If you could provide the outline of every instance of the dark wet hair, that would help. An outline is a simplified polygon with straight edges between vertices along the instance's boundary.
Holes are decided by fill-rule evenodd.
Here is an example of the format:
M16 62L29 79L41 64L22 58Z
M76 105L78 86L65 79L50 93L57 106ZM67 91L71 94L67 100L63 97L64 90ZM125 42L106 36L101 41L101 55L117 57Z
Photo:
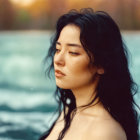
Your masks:
M127 136L127 140L138 140L138 114L135 107L138 106L135 102L133 97L137 91L137 86L134 82L130 73L128 66L128 51L123 41L121 36L120 31L117 25L113 20L107 13L102 11L98 11L94 12L91 8L86 8L79 11L73 10L63 15L58 19L56 27L56 32L53 39L47 56L45 60L46 61L48 60L52 62L48 70L48 75L54 68L53 63L53 59L55 52L55 46L60 34L62 30L66 25L71 24L78 26L80 29L80 40L85 50L90 58L90 62L93 63L92 58L90 54L93 54L94 58L94 63L96 66L104 68L105 72L100 78L99 82L97 86L97 94L93 100L85 107L87 107L95 101L98 97L104 107L116 121L120 123L124 130ZM58 140L62 140L64 136L69 128L77 108L76 107L75 98L71 90L67 89L62 89L57 87L55 94L58 104L59 116L48 131L44 133L40 139L41 140L45 139L49 135L60 115L63 110L64 114L64 120L65 124L64 128L59 135ZM67 100L71 100L68 104ZM66 113L66 108L69 110Z

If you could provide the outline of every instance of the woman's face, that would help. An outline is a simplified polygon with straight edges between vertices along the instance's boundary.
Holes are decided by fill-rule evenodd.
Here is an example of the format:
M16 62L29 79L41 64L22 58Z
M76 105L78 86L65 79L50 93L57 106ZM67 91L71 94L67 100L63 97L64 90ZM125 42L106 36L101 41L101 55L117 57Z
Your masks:
M54 56L54 69L56 72L55 71L56 85L59 87L65 89L75 89L80 88L87 85L92 83L97 72L97 68L94 66L90 66L90 61L89 57L83 47L80 41L80 28L74 25L70 24L63 28L58 39L56 43L56 52ZM58 70L65 74L64 75L58 72L57 70Z

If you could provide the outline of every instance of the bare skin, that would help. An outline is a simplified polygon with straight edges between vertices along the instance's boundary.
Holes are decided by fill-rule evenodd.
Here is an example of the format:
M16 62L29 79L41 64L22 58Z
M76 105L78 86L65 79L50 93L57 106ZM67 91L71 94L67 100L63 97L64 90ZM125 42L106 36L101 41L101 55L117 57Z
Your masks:
M64 137L63 140L127 140L126 135L123 129L118 122L114 120L106 110L102 107L101 102L93 107L88 108L82 111L83 110L79 110L79 112L77 112L73 120L72 121L71 125ZM56 124L51 133L46 140L57 140L58 137L60 132L63 129L64 125L63 116L62 114Z
M76 99L76 105L77 107L88 104L96 95L96 88L100 78L100 75L104 73L104 69L94 66L91 67L89 64L89 58L80 41L80 30L77 26L73 25L68 25L63 28L59 37L56 45L57 51L54 57L54 68L59 70L66 74L62 77L56 77L56 85L61 88L66 89L70 89L73 93ZM103 107L102 102L97 104L89 107L83 110L82 109L78 109L71 123L71 125L64 137L63 140L127 140L126 135L123 129L119 123L114 120L108 112ZM50 135L45 140L57 140L58 137L61 131L64 127L63 112L55 125ZM94 104L99 100L97 99Z

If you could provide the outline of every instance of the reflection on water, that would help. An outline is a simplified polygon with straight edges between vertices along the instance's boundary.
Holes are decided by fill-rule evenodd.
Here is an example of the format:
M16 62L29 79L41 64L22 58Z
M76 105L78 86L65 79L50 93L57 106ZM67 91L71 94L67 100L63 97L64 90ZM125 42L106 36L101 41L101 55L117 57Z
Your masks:
M43 63L42 62L48 50L50 41L50 37L52 33L48 32L33 32L1 32L0 35L0 75L0 115L0 139L5 140L30 140L32 139L37 140L40 134L46 130L51 124L52 120L50 121L52 113L56 109L56 104L53 98L53 93L55 89L55 80L50 80L47 78L45 78L44 71ZM140 46L140 32L135 33L123 32L123 37L132 55L132 61L130 67L133 76L135 81L140 85L140 70L139 72L140 64ZM140 103L138 96L136 96L137 103Z

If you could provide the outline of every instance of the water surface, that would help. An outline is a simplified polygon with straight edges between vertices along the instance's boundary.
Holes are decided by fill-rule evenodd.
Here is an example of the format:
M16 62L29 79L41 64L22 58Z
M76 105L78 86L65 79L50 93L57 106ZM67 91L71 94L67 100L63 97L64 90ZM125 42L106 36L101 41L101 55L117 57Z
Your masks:
M29 32L0 32L0 85L0 140L37 140L40 135L51 125L52 121L52 113L55 109L56 105L55 101L53 97L53 93L55 89L55 79L49 80L48 76L45 78L44 72L45 68L44 67L43 60L48 50L50 43L50 37L52 34L52 32L41 32L31 31ZM130 70L136 83L140 85L140 32L122 32L123 37L125 42L126 43L131 54L130 65ZM135 96L136 100L140 106L140 100L139 96Z

